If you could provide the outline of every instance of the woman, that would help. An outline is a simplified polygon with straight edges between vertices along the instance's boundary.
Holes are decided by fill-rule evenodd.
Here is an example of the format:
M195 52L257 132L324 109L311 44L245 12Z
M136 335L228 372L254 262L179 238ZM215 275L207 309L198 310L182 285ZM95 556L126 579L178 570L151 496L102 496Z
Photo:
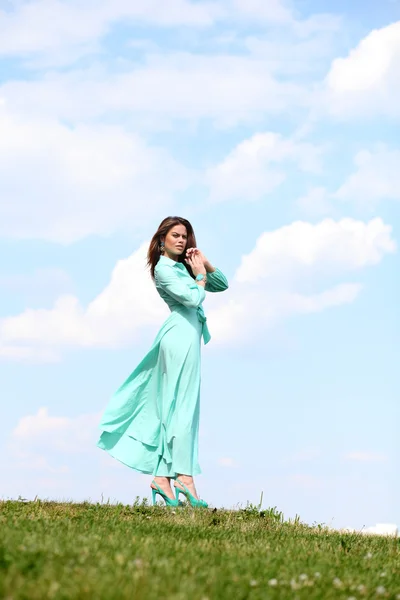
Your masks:
M175 506L179 505L179 494L185 495L191 505L207 507L207 503L198 497L192 476L201 472L198 462L198 441L200 386L200 352L201 336L206 344L211 339L202 305L206 295L204 291L219 292L228 289L228 283L221 271L213 266L196 246L196 240L192 226L187 220L180 217L168 217L162 221L149 246L147 262L158 293L169 306L171 313L162 326L149 352L113 396L101 420L100 427L103 431L97 445L126 465L143 473L153 474L154 478L151 484L154 505L157 493L164 499L167 505ZM171 486L171 479L175 480L175 498Z

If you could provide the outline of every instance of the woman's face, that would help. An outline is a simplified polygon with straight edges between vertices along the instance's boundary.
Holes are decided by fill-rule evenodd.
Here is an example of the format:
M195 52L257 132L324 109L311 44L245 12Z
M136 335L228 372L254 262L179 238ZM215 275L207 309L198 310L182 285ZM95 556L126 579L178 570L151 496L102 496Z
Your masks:
M179 256L185 252L187 243L187 231L185 225L179 224L170 229L167 234L164 240L165 250L165 255L174 260L177 260Z

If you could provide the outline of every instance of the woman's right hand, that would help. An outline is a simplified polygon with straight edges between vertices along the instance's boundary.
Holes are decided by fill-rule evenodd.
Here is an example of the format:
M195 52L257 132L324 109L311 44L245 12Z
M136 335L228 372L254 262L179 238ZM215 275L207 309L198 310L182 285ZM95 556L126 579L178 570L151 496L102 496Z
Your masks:
M195 277L199 274L204 274L202 275L206 276L206 270L204 264L202 260L198 255L194 254L191 255L191 256L184 260L189 264Z

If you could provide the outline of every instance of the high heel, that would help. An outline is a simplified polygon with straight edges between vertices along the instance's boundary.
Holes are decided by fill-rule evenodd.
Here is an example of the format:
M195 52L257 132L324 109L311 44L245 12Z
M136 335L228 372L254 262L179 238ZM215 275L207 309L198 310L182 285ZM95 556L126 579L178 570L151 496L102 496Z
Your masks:
M180 504L178 497L177 499L172 499L168 497L165 493L157 484L153 479L151 487L152 491L152 497L153 505L156 505L156 495L159 494L164 500L167 506L177 507L181 505ZM157 489L154 488L153 485L156 486Z
M178 479L176 479L176 482L184 489L178 488L175 484L176 499L179 500L179 494L182 493L187 499L193 508L194 507L208 508L208 503L203 500L195 498L184 484Z

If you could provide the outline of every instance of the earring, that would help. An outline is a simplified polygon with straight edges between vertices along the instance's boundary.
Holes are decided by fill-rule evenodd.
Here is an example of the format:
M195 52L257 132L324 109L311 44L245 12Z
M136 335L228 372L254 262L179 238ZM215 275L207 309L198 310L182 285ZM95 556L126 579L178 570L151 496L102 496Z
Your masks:
M159 248L161 254L164 254L165 251L164 242L161 242L161 244Z

